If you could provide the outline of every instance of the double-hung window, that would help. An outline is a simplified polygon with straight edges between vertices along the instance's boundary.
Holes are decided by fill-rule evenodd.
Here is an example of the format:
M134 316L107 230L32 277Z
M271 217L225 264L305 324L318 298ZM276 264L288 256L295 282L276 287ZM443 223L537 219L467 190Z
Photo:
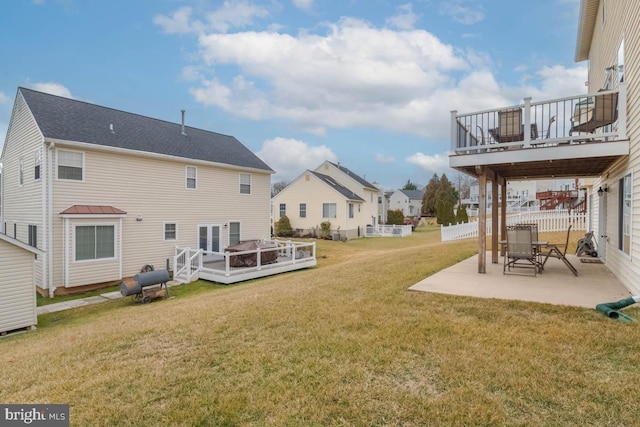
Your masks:
M229 222L229 243L230 245L234 245L240 243L240 222Z
M240 194L251 194L251 174L244 173L240 173Z
M323 213L322 211L323 218L336 218L337 209L336 208L336 203L323 203Z
M351 203L349 203L349 218L354 218L354 205Z
M197 187L197 168L194 166L186 166L185 175L186 173L186 184L185 184L187 189L196 189Z
M41 163L42 157L41 152L42 151L38 150L34 152L34 180L39 180L41 176Z
M19 160L19 184L21 187L24 183L23 164L23 160L21 157Z
M282 217L286 216L286 204L284 203L280 203L279 206L279 216Z
M84 153L64 150L59 150L57 153L57 179L83 181L84 161Z
M177 224L175 223L164 223L164 240L167 241L177 240Z
M35 225L29 225L28 228L28 244L33 247L37 247L37 226Z
M89 226L75 226L75 261L102 259L107 258L114 258L115 254L115 226L111 225L93 225Z
M300 203L299 208L299 215L301 218L305 218L306 216L306 203Z

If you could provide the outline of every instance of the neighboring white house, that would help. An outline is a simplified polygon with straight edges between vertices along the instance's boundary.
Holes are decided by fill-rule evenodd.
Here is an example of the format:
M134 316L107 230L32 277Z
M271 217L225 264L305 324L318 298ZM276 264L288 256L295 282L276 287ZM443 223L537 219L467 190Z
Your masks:
M35 281L35 261L37 257L42 257L43 253L39 250L22 242L0 233L0 333L31 327L37 325Z
M57 288L61 294L75 288L120 280L138 273L143 265L150 264L162 269L175 253L176 246L218 251L238 241L270 238L270 177L273 172L265 163L233 137L190 127L178 124L22 88L18 88L1 160L3 164L1 215L3 233L43 250L45 255L37 259L35 279L40 292L53 295Z
M308 169L272 198L273 214L274 223L283 216L287 216L296 234L305 235L319 230L321 223L328 221L331 225L331 233L340 235L340 239L350 239L364 236L366 225L377 225L378 213L378 198L381 194L377 187L343 166L326 161L312 171Z
M540 201L535 197L539 193L546 192L569 191L576 190L576 179L547 179L533 180L522 181L507 181L507 211L514 212L533 210L538 210L540 207ZM460 202L469 207L474 216L473 210L477 210L479 201L479 184L477 179L470 183L470 195L469 199L464 199ZM489 205L492 199L492 193L491 184L488 183L486 189L487 198ZM563 204L559 208L566 209L570 207ZM576 195L580 197L580 193L576 191ZM498 199L501 200L500 194Z
M395 190L389 198L389 203L388 210L402 210L405 217L421 216L421 212L422 202L424 194L424 190Z

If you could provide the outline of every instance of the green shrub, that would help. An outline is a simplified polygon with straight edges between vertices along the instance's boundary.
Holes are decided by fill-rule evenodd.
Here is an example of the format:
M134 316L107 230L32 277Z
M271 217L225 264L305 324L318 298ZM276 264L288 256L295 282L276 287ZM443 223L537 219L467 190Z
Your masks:
M331 224L329 221L325 221L320 224L320 229L321 237L324 239L330 239L331 237Z
M275 223L275 235L279 237L291 237L293 234L293 230L289 219L287 216L283 216Z
M404 214L402 210L401 209L397 209L395 210L389 210L387 213L387 224L390 225L404 225Z

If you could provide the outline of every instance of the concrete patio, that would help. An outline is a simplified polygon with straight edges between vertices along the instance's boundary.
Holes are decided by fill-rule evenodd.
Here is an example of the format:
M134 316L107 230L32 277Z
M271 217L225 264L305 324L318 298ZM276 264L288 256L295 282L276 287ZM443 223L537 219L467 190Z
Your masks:
M543 273L533 277L531 270L517 269L522 275L503 275L503 258L499 257L499 263L491 264L491 253L487 252L487 272L479 275L477 255L439 272L411 286L408 290L476 297L526 301L593 308L600 303L617 301L632 295L603 264L583 263L575 255L567 255L567 258L579 272L579 277L574 276L560 259L550 258L546 264Z

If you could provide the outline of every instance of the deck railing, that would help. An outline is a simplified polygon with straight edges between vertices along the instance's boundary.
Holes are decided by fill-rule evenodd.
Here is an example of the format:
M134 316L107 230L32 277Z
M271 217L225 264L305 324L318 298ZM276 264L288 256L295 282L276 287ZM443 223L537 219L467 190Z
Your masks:
M377 225L375 226L367 226L365 232L365 237L404 237L412 234L412 225Z
M620 83L617 89L583 95L573 96L538 102L532 102L530 97L524 99L523 104L459 115L456 110L451 112L451 152L457 154L466 154L481 153L510 147L527 148L542 146L554 146L559 144L586 141L593 142L603 142L627 139L626 126L626 89L624 83ZM608 121L612 122L604 125Z
M264 242L274 244L272 248L259 248L251 250L234 252L224 252L197 250L176 247L176 254L174 258L174 280L183 283L187 283L197 279L199 271L206 270L213 270L218 271L228 277L235 274L242 274L248 271L268 269L273 266L281 266L316 259L316 242L301 242L274 240L264 240ZM244 267L234 267L233 257L255 256L256 265ZM270 252L277 252L277 262L272 264L263 264L263 255Z
M531 212L507 215L507 225L515 225L519 223L533 223L538 224L538 232L545 232L566 231L571 224L573 231L580 230L586 231L587 225L587 219L586 214L564 209L560 210ZM441 241L452 241L478 237L478 219L472 222L446 226L441 226ZM489 217L486 222L487 224L487 236L492 235L492 221Z

